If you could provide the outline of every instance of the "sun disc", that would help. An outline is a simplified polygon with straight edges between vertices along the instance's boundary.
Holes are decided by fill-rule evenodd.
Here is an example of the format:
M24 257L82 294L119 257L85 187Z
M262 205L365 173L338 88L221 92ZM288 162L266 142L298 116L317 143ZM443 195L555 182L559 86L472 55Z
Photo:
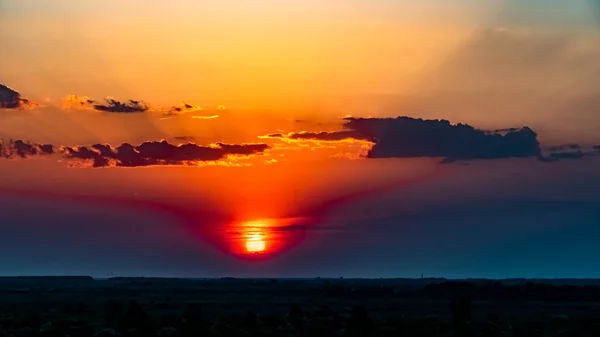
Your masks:
M263 252L265 249L265 242L259 234L253 234L247 239L246 244L246 248L249 253L256 253Z

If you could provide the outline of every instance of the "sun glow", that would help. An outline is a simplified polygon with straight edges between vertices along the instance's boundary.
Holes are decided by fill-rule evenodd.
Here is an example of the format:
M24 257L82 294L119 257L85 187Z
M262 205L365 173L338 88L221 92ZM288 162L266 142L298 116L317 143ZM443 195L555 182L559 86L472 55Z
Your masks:
M262 235L259 233L249 233L249 234L246 241L246 250L250 253L259 253L265 251L266 245Z
M266 219L250 220L236 222L232 222L227 229L224 236L229 245L230 252L234 255L241 258L254 261L261 261L269 258L281 253L297 243L303 236L303 232L292 226L297 223L301 223L302 220L298 218L270 218Z

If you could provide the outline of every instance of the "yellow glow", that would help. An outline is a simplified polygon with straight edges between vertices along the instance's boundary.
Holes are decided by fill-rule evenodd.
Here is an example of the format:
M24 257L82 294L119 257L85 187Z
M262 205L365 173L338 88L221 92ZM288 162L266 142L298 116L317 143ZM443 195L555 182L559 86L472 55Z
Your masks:
M265 251L266 246L262 236L260 233L250 233L247 239L246 244L246 248L249 253L257 253Z

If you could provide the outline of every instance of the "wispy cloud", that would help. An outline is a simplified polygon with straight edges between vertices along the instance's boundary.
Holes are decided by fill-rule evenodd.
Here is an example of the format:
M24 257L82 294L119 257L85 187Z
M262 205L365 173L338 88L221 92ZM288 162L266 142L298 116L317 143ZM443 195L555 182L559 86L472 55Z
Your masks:
M142 113L150 110L150 107L145 102L138 100L119 101L111 97L106 97L102 103L86 96L68 95L63 100L63 106L66 108L90 108L97 111L113 113L121 113L125 114L136 113Z
M209 116L192 116L193 119L216 119L220 117L220 115L213 115Z

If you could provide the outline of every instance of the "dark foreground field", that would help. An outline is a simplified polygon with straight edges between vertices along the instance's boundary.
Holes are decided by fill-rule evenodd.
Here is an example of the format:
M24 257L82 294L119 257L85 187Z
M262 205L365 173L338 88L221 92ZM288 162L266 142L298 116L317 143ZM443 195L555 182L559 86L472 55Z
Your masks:
M484 280L450 281L442 279L408 280L404 279L366 280L341 279L279 280L265 279L143 279L119 278L96 280L87 277L0 278L0 336L255 336L575 336L600 336L600 282L593 280L515 280L493 281Z

